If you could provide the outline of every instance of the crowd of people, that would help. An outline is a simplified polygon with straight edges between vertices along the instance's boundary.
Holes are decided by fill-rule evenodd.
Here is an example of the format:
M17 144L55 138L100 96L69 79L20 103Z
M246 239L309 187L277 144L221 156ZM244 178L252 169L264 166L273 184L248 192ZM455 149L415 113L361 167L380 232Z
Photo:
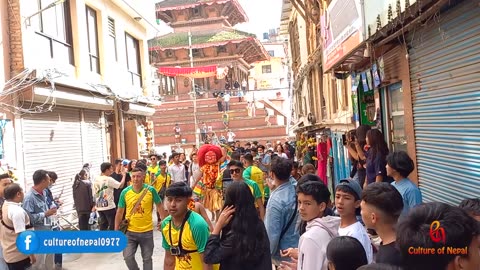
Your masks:
M161 244L165 251L163 266L165 270L182 269L248 269L269 270L273 268L313 270L328 269L480 269L480 198L465 199L458 207L438 202L422 203L420 189L407 177L414 169L414 164L408 154L402 151L390 153L383 143L380 131L362 127L352 133L346 146L351 159L357 161L349 179L343 179L331 191L313 167L294 162L294 150L287 141L260 145L256 141L241 147L240 142L220 145L205 145L191 152L187 161L185 153L153 154L142 160L118 160L101 164L101 175L91 176L87 165L76 176L72 186L79 230L89 230L94 216L98 213L99 230L120 230L126 234L128 242L123 254L127 268L133 270L140 269L135 257L139 245L141 250L143 270L155 269L152 258L155 244L153 235L155 228L160 231L163 239ZM34 185L25 196L21 187L11 181L8 175L0 175L0 197L3 203L2 214L1 241L4 269L51 269L54 265L61 268L61 254L25 255L16 250L15 237L24 230L55 230L55 213L62 202L49 191L56 178L56 173L37 169L33 176Z

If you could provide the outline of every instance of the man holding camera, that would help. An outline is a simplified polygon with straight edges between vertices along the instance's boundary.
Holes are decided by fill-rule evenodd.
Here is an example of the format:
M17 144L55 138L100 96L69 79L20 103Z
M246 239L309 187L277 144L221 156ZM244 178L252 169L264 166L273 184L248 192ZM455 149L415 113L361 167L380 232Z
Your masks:
M170 185L166 191L166 205L170 216L164 219L161 226L163 241L162 245L165 250L164 267L165 270L183 269L202 270L211 270L213 266L203 263L203 254L209 235L209 229L208 225L201 215L189 209L188 205L191 202L192 190L185 182L177 182Z

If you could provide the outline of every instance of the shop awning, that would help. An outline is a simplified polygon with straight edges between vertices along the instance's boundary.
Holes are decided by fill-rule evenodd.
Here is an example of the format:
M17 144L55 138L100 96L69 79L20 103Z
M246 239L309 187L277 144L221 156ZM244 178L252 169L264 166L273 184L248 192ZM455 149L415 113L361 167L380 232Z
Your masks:
M165 76L171 77L182 76L180 77L197 78L202 78L213 77L217 75L217 66L211 66L188 67L159 67L158 70L159 73Z

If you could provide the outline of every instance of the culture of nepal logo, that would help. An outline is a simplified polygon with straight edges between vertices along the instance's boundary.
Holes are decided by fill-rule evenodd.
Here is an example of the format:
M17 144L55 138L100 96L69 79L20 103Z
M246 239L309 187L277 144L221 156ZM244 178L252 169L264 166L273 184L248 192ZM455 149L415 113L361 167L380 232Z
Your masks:
M445 246L446 242L446 233L444 228L443 228L438 220L434 220L430 225L429 235L431 240L435 243L442 243L444 246L437 248L413 247L412 246L408 248L408 253L411 255L468 255L468 247L461 248L449 246Z

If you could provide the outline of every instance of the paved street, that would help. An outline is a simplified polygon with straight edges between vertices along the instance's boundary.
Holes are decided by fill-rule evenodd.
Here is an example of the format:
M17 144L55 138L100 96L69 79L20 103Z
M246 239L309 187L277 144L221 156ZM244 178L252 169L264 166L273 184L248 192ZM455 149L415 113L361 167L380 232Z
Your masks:
M84 269L92 270L119 269L127 269L127 268L123 259L122 253L105 253L103 254L70 254L64 255L63 264L63 268L67 270ZM163 268L164 250L161 245L162 243L162 237L160 231L154 231L154 240L155 246L153 256L153 260L154 270L162 270ZM140 247L136 255L136 260L142 270L142 259L140 253Z

